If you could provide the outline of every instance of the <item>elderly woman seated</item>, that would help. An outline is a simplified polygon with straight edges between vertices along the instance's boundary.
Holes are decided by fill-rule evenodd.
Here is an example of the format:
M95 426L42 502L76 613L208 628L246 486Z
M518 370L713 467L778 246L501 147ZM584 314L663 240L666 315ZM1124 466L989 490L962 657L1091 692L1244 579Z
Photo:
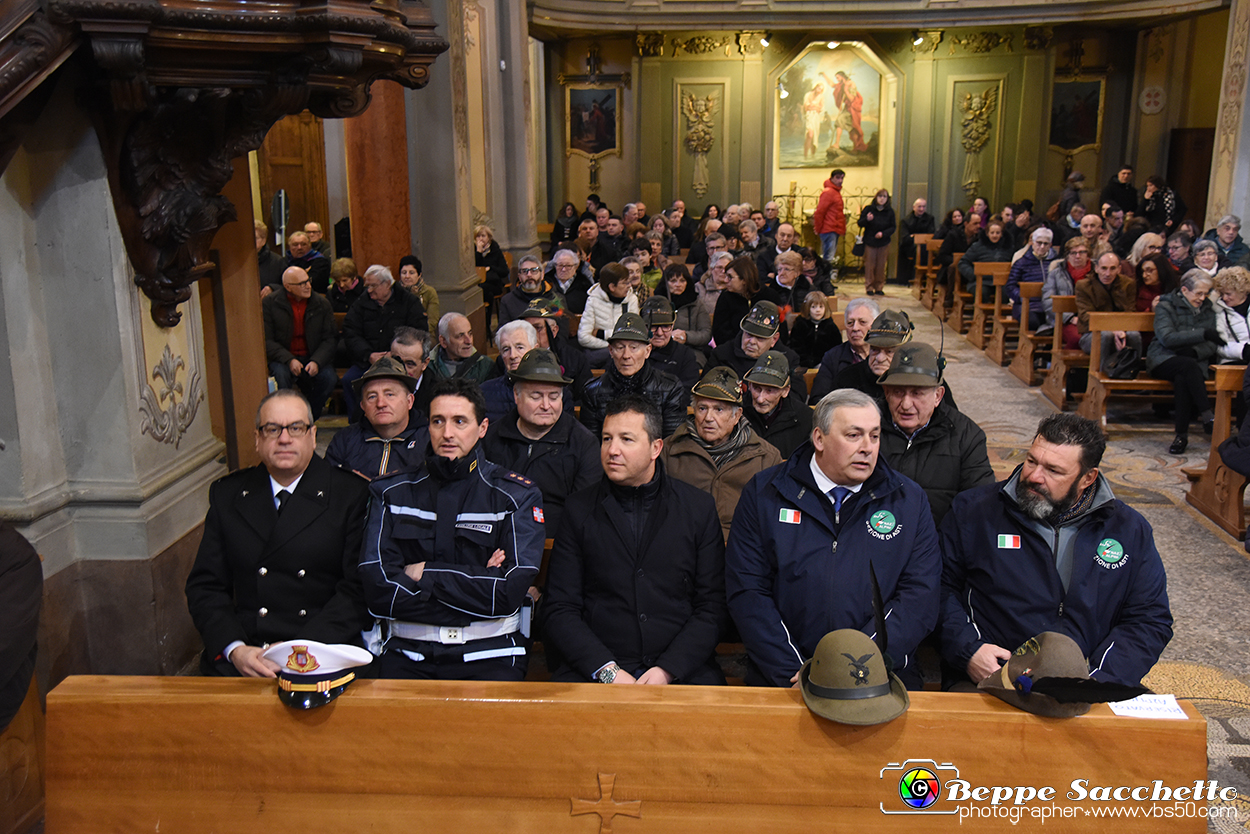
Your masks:
M724 535L728 538L731 522L743 488L757 473L782 462L782 456L774 446L760 438L743 415L741 381L731 368L717 367L708 371L693 389L693 414L666 442L660 457L668 474L711 494L715 500Z
M1233 266L1219 270L1215 277L1213 302L1215 308L1217 331L1224 344L1218 346L1217 355L1219 364L1235 364L1250 363L1250 272L1245 267Z
M1218 348L1224 341L1216 328L1215 308L1209 297L1213 283L1210 277L1197 268L1184 274L1179 289L1160 298L1155 313L1155 332L1147 353L1147 367L1152 376L1171 381L1174 391L1175 415L1175 437L1168 451L1173 454L1183 454L1187 448L1189 424L1196 415L1208 434L1212 431L1214 415L1205 386L1211 360L1216 357Z

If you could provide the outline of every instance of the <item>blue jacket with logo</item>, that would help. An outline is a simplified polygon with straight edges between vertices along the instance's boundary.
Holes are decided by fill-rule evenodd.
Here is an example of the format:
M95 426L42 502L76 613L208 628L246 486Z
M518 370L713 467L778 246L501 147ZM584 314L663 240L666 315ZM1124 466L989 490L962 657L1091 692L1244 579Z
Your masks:
M809 468L814 451L809 441L798 448L788 461L757 474L744 489L733 520L726 552L726 584L729 606L751 660L769 683L785 687L827 633L842 628L858 629L870 635L875 634L869 562L875 570L885 608L888 649L896 671L918 683L914 649L936 625L941 562L937 537L927 496L917 484L892 470L882 457L859 493L845 499L837 524L832 504L820 491Z
M1172 621L1166 591L1166 575L1148 523L1139 513L1115 498L1101 474L1093 507L1064 526L1074 528L1072 573L1066 594L1054 560L1062 531L1026 517L1015 499L1019 468L1007 481L971 489L957 496L940 530L943 559L941 631L943 658L962 673L977 648L988 642L1012 651L1042 631L1057 631L1071 636L1087 655L1094 678L1135 685L1151 668L1172 636Z

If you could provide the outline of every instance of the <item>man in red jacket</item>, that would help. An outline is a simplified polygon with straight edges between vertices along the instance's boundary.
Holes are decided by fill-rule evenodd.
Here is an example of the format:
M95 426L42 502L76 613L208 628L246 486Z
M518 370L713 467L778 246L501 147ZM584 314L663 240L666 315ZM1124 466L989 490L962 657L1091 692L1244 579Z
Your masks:
M845 173L842 169L834 169L824 184L824 188L813 216L813 226L822 243L822 255L826 261L831 262L835 259L839 240L846 231L846 220L843 199L841 194Z

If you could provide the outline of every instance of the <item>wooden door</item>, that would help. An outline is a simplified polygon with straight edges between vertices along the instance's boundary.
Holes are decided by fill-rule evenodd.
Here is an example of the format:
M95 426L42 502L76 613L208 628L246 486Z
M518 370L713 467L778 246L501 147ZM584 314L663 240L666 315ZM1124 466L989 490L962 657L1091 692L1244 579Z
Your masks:
M1195 220L1201 229L1205 224L1209 183L1214 146L1214 128L1172 129L1170 143L1167 182L1186 202L1188 209L1187 216ZM1144 178L1139 186L1144 185Z
M280 189L286 189L290 208L287 234L302 229L307 222L315 221L321 224L325 240L333 242L333 229L328 213L328 201L325 174L325 157L324 134L321 119L305 111L299 114L285 117L272 127L258 152L259 174L262 205L265 213L264 222L272 227L269 211L274 194ZM275 230L271 227L271 240Z

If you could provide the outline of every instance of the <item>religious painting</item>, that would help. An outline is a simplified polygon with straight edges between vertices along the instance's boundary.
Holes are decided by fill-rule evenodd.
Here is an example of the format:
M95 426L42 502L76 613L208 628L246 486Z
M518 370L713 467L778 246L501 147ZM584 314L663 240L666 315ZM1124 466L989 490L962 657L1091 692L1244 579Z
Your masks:
M781 75L778 90L778 158L780 168L874 167L878 166L882 78L880 73L846 45L831 50L822 45L807 52Z
M618 113L623 89L618 86L609 87L573 84L566 87L566 156L575 154L595 159L612 154L620 155L622 144L622 128Z
M1054 80L1049 144L1056 149L1069 152L1100 148L1105 96L1105 79L1083 77L1069 80Z

